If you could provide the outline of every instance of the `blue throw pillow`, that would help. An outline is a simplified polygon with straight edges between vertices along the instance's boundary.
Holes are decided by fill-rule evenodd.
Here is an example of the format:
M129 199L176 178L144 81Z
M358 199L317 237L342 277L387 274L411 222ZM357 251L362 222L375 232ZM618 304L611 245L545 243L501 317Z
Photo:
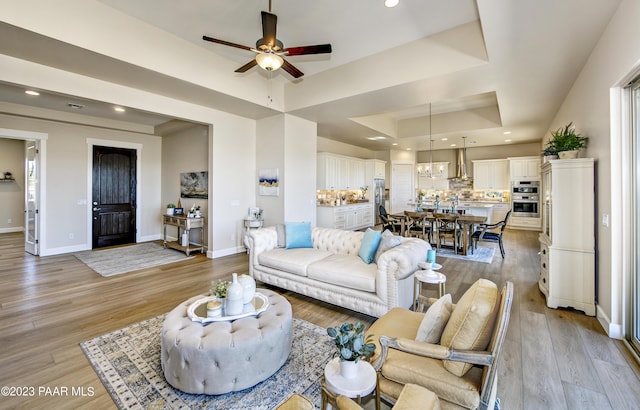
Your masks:
M285 229L286 247L287 249L298 248L313 248L310 222L285 222Z
M365 263L370 264L374 259L375 254L379 244L381 236L381 232L370 229L372 228L367 228L364 235L358 255Z

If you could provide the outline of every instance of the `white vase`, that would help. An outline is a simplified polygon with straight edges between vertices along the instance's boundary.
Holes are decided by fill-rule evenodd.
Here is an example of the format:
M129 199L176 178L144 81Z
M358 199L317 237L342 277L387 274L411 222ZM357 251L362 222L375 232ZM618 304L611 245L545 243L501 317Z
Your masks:
M243 303L246 304L251 302L256 292L256 284L254 279L250 276L246 274L243 274L238 277L238 282L242 285L243 291Z
M227 316L232 316L237 315L242 313L243 309L243 290L242 286L238 281L238 277L237 273L232 273L232 282L229 286L227 290L225 310Z
M356 361L340 360L340 375L346 379L352 379L357 377L358 371L358 364Z

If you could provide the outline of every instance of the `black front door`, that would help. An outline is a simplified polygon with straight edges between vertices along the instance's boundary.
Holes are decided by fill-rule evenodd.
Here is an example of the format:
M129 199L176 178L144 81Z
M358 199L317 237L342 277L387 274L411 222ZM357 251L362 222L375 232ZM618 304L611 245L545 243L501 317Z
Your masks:
M136 236L136 153L135 149L129 149L95 146L93 150L93 200L92 204L93 214L92 247L97 248L121 244L134 243Z

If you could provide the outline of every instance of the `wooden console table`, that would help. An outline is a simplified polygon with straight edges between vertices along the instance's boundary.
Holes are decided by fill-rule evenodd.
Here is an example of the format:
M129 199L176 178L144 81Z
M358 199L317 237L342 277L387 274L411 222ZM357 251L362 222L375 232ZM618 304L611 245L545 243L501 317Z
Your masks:
M177 216L163 215L163 237L164 247L175 249L182 251L188 256L190 253L195 251L204 252L204 234L203 230L205 217L190 218L183 216ZM177 241L167 241L167 226L173 226L177 227ZM199 242L193 243L190 239L190 230L200 230L200 238ZM187 235L187 243L185 247L180 243L183 233Z

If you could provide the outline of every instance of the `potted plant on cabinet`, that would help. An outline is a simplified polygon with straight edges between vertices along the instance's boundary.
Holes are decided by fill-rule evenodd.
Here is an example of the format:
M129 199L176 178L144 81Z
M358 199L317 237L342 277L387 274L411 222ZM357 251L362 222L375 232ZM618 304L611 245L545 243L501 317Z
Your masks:
M167 212L166 210L167 215L172 216L174 215L174 209L176 208L175 204L171 203L170 203L168 204L167 205Z
M548 149L555 149L561 160L564 159L576 158L579 150L587 147L588 138L576 133L572 121L569 124L556 130L551 133L551 138L547 145Z
M369 358L375 352L375 345L368 342L373 335L367 335L367 339L365 342L364 329L364 325L360 322L354 323L344 323L340 326L327 328L327 333L333 340L338 350L338 354L340 359L340 367L342 376L346 378L356 378L359 358Z

